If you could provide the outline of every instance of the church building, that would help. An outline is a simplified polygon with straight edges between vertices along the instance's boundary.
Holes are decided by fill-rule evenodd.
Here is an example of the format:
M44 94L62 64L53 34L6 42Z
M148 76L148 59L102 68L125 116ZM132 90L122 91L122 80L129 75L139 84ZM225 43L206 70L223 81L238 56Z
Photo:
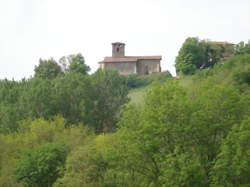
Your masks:
M124 75L137 74L142 75L156 73L161 72L161 67L160 63L162 58L161 56L125 56L125 45L124 43L116 42L117 43L112 43L112 56L110 57L105 57L103 61L99 62L101 70L102 69L112 69L117 70L120 74Z

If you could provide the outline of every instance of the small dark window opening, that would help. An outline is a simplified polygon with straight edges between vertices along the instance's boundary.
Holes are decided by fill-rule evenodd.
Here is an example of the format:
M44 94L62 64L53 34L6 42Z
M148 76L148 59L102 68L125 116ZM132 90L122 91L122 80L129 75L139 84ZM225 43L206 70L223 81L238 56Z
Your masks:
M116 51L119 52L119 48L117 48Z

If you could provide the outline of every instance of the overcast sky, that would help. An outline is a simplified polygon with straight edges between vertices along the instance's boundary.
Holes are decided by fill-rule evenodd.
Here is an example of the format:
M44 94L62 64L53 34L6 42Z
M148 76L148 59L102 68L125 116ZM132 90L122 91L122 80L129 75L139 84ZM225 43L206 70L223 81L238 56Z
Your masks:
M126 43L125 53L130 56L135 55L162 55L162 69L174 72L174 61L179 49L186 38L191 36L216 41L225 41L236 43L250 39L250 0L0 0L0 79L6 78L19 80L24 77L28 78L34 74L34 66L38 64L39 58L48 58L53 57L57 59L63 56L71 54L82 53L85 58L86 62L91 68L93 73L98 67L98 61L102 60L104 56L111 56L111 42L122 42Z

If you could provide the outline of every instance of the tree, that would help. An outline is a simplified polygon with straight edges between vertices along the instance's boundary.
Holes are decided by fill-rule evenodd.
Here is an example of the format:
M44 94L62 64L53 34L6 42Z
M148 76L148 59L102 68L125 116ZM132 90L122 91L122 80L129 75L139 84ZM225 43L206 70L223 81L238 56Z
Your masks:
M241 124L235 124L232 129L223 143L221 147L220 153L217 158L216 162L211 173L213 181L214 186L250 186L250 159L249 155L250 151L250 117L242 121Z
M62 73L61 67L58 64L53 58L51 58L47 60L41 59L39 61L39 65L37 66L35 66L35 77L46 79L53 79Z
M47 119L57 114L57 111L55 111L55 104L53 98L54 98L54 94L52 91L53 85L53 81L46 79L38 78L34 78L36 79L32 79L24 85L26 89L20 96L19 101L19 108L22 112L23 118L29 117L33 118L37 118L42 117Z
M125 79L115 71L108 70L108 71L99 70L91 76L91 80L93 88L93 94L92 94L94 105L92 117L92 124L97 133L104 132L111 132L115 130L119 112L122 106L129 101L127 94L128 94L128 88Z
M201 68L206 61L206 57L205 52L206 48L205 43L201 41L197 38L191 38L191 37L186 39L181 48L179 51L178 55L176 58L175 63L176 71L185 74L192 74L196 71L194 70Z
M62 57L59 61L63 66L66 73L78 73L87 74L90 69L90 67L89 66L85 64L85 60L81 53L77 53L79 54L75 54Z
M199 40L198 38L194 38L188 37L185 41L180 49L175 61L175 65L177 73L189 74L193 74L197 69L202 69L210 67L212 67L217 63L222 60L224 60L234 55L234 45L230 43L224 42L216 42L205 40Z
M66 153L62 145L51 143L45 143L38 147L36 150L26 153L19 161L16 168L15 173L17 180L28 186L47 187L51 187L56 180L62 173L64 167L64 163L66 159Z
M242 41L235 46L235 51L236 55L249 54L250 54L250 41L249 39L248 43L245 43Z
M92 114L94 107L93 108L94 103L93 100L97 98L93 98L94 93L93 92L93 88L90 77L80 73L71 73L67 74L63 77L58 78L53 80L53 100L55 104L55 111L63 116L67 120L67 124L75 124L82 123L87 124L92 123Z

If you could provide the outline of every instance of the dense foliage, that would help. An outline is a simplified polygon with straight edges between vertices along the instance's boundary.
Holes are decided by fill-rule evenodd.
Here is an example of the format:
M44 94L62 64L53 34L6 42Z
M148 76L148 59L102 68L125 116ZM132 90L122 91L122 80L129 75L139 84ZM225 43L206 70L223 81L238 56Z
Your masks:
M128 78L131 85L139 85L137 81L143 77L124 77L113 71L104 71L100 70L91 75L81 72L66 72L52 79L37 77L19 82L4 80L0 82L0 185L18 187L26 186L49 187L93 187L97 186L104 187L127 187L194 186L249 186L250 162L249 156L250 148L250 87L249 80L250 54L239 54L222 63L217 63L211 68L196 71L193 76L183 76L178 79L172 79L165 75L148 78L153 80L148 90L143 104L128 103Z
M127 84L125 78L114 71L98 71L91 75L86 75L87 71L81 72L82 68L82 64L80 64L80 72L71 70L66 73L59 76L48 76L37 76L37 72L35 72L35 77L27 80L23 80L19 82L6 80L0 81L0 133L8 133L17 131L19 126L19 121L29 118L35 119L38 118L50 119L57 115L63 116L66 120L67 124L74 124L83 123L99 133L104 132L110 132L115 130L119 112L122 105L128 102L127 92L128 93Z
M188 37L185 41L180 49L175 61L175 65L177 73L188 74L192 74L198 69L202 69L213 66L220 61L222 61L232 56L236 53L234 45L230 43L224 42L215 42L203 40L198 39L200 38ZM238 47L238 53L243 53L243 50L245 53L245 48L244 43Z
M28 186L33 186L35 185L39 187L51 187L58 177L60 177L60 172L62 172L64 164L66 157L66 152L64 151L64 147L56 144L51 143L47 143L39 146L36 150L28 152L28 153L21 158L18 164L15 172L16 174L17 180L23 183Z
M127 83L127 86L131 89L144 87L149 85L155 82L159 82L163 83L167 81L167 80L172 78L172 76L170 72L168 71L164 71L166 72L156 73L158 74L144 75L132 74L124 77Z

